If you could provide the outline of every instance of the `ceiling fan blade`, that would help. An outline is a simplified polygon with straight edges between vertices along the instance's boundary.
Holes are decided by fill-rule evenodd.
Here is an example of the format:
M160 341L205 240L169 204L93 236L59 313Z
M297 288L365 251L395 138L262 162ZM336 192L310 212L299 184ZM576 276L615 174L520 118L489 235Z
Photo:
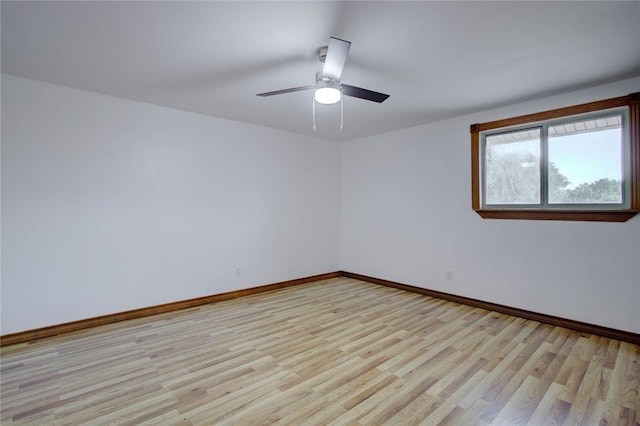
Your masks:
M264 97L278 95L288 93L300 91L309 90L314 88L314 86L299 86L301 87L297 87L279 90L275 91L260 93L255 96L259 96Z
M324 67L322 72L322 76L338 81L339 81L348 55L351 44L351 42L332 37L331 37L329 42Z
M347 96L349 96L380 103L384 102L390 95L385 94L349 85L342 84L342 93Z

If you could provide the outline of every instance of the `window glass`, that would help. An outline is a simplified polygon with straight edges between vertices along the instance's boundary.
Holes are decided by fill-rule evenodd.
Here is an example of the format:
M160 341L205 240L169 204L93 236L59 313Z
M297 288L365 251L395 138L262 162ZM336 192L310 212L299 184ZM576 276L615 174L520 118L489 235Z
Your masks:
M527 204L540 204L540 128L490 135L486 136L485 151L485 204L492 205Z
M548 148L549 157L548 172L549 203L562 204L602 204L609 203L620 204L623 200L622 186L623 174L622 153L623 145L621 116L617 115L550 126Z

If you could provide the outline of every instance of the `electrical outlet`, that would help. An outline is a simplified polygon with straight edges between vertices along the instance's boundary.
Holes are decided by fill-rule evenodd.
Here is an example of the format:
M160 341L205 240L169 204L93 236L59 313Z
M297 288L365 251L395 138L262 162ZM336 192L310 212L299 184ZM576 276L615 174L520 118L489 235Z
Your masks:
M445 272L445 280L448 281L452 281L453 279L453 271L448 271L450 270L446 271Z
M235 270L235 276L236 278L240 278L242 272L240 267L236 267Z

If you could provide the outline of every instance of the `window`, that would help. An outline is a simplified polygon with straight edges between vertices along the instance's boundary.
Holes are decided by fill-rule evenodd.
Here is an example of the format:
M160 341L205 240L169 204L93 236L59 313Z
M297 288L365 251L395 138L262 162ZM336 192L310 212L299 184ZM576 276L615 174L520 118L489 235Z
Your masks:
M640 207L640 93L622 97L471 126L472 158L472 208L484 218L609 221L626 221L637 213Z

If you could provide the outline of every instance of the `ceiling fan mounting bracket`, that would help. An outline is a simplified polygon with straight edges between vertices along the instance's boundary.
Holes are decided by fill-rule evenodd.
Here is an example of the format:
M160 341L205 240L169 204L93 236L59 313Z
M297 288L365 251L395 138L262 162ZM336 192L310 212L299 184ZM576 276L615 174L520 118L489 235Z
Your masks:
M315 54L317 58L321 63L325 63L328 49L328 46L321 46L315 50Z

